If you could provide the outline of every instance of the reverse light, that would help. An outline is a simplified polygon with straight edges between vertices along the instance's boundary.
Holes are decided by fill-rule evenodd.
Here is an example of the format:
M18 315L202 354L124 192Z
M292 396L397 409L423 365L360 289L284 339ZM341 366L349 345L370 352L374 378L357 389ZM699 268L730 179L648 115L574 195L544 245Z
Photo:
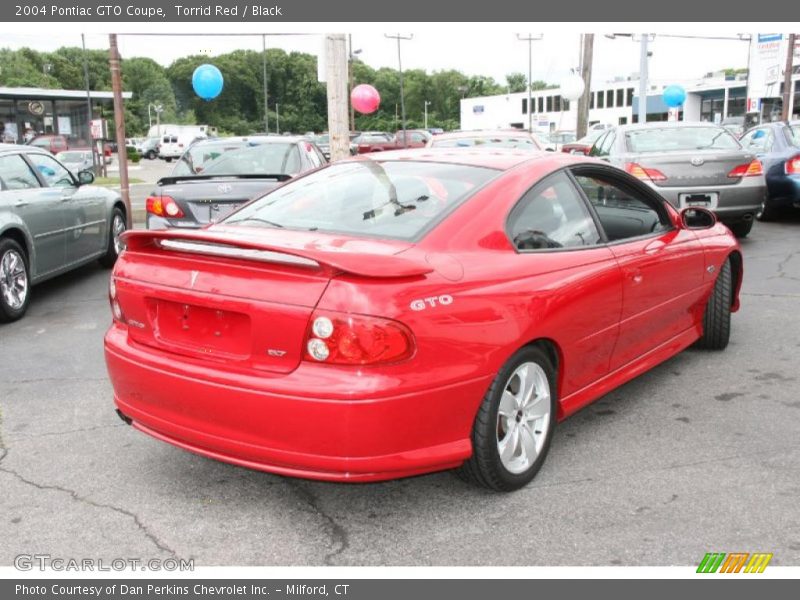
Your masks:
M353 365L371 365L402 361L412 356L415 348L412 334L406 326L396 321L375 317L328 311L321 311L312 316L305 346L305 359L330 364Z
M151 196L146 199L146 211L151 214L162 217L179 218L185 217L182 210L172 197L168 196Z
M626 163L625 170L630 174L639 179L647 181L647 180L656 181L665 181L667 178L662 172L656 169L646 168L636 163Z
M115 279L112 275L109 282L109 299L113 316L115 320L124 323L125 319L117 298L117 292Z
M786 161L785 166L786 174L791 175L800 175L800 154Z
M736 167L729 172L727 176L730 178L737 178L763 175L763 168L761 162L756 159L749 163L736 166Z

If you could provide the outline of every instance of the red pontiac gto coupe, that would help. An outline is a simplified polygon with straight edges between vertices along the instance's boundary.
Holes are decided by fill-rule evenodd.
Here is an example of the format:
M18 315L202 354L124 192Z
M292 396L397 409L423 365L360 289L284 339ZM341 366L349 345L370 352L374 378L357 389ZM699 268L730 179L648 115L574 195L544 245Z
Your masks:
M341 161L292 180L202 231L129 231L109 287L114 321L105 338L106 358L120 417L141 431L192 452L247 467L292 476L341 481L375 481L453 468L470 481L498 490L514 490L530 482L546 457L556 422L692 344L719 350L727 345L742 278L742 256L734 236L707 211L690 207L679 213L647 185L608 164L567 154L467 149L424 149L384 153Z

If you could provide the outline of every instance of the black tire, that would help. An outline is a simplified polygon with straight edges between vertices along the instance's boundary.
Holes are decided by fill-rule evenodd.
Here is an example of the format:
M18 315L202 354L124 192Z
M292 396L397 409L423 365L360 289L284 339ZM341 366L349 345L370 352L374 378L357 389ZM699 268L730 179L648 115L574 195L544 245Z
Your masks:
M741 221L737 223L731 224L729 227L733 234L738 238L745 238L749 234L752 229L753 225L753 219L746 221Z
M779 215L779 210L767 196L762 202L760 207L755 216L759 221L766 222L775 220Z
M529 346L520 350L512 356L499 372L487 392L480 406L474 422L471 437L473 449L473 455L455 471L465 481L497 491L513 491L523 487L532 480L545 460L556 423L557 394L555 369L546 353L536 346ZM500 425L498 418L501 398L506 390L511 388L515 371L525 363L536 363L544 372L549 386L550 396L549 414L543 418L547 425L542 444L534 461L523 472L515 473L506 468L501 459L498 440Z
M108 268L113 267L118 257L117 240L117 234L120 233L118 228L120 220L124 231L127 227L127 223L123 211L118 208L114 208L109 228L107 246L107 252L99 261L102 266Z
M727 259L722 267L715 283L714 288L706 306L703 319L703 336L697 341L697 346L704 349L719 350L725 349L729 343L731 322L732 284L731 260Z
M145 155L147 159L152 160L156 158L157 156L155 152L156 151L150 150Z
M168 163L171 163L172 162L172 158L170 157L166 157L164 160Z
M29 303L31 294L30 285L30 271L27 254L24 250L15 240L8 238L0 238L0 278L4 277L3 266L3 262L10 253L14 253L22 259L24 271L25 293L21 306L14 306L8 302L2 288L2 283L0 283L0 322L11 322L19 319L26 313Z

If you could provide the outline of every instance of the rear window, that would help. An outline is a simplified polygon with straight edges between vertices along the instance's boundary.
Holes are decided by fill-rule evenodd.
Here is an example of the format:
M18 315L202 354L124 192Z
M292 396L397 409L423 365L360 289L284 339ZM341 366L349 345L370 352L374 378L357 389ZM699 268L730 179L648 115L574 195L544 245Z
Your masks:
M539 150L538 146L531 138L519 137L500 137L502 136L486 137L477 136L475 137L463 137L447 139L434 139L430 146L438 148L475 147L504 148L510 149Z
M196 144L189 148L183 155L173 171L173 175L180 176L197 174L206 175L265 174L297 174L301 168L300 156L295 143L257 143L242 141L226 143Z
M725 129L720 127L667 127L663 128L651 128L626 132L625 137L627 148L630 152L640 153L674 151L687 151L708 149L725 150L733 150L741 147L735 137Z
M405 161L377 161L370 160L336 164L285 184L224 220L225 225L266 226L408 240L416 238L439 222L482 185L499 174L498 170L461 165Z

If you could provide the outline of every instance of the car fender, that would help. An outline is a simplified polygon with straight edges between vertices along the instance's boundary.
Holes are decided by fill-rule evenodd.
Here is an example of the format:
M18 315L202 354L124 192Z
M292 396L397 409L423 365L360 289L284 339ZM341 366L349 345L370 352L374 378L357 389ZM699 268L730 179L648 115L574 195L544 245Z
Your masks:
M36 271L35 267L36 263L36 251L33 242L33 237L23 220L17 215L13 213L0 214L0 237L3 237L8 231L13 230L21 231L25 241L25 250L28 256L29 268L31 274L31 278L35 280Z

